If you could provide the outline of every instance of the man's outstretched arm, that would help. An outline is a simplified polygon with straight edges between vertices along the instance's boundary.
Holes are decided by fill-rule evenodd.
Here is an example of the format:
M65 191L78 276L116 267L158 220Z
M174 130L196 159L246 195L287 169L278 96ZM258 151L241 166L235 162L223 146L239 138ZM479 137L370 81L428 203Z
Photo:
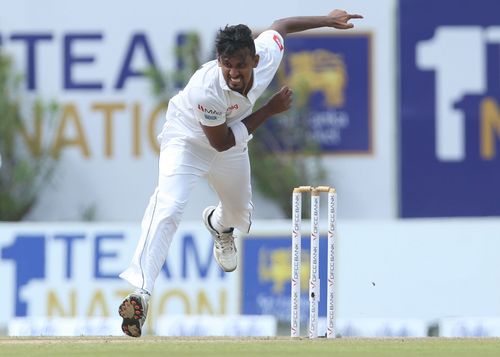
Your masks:
M349 22L352 19L359 19L364 18L358 14L350 14L343 10L336 9L325 16L304 16L290 17L277 20L270 26L270 28L280 33L284 38L287 34L291 33L304 31L310 29L325 27L329 27L339 29L349 29L355 26Z

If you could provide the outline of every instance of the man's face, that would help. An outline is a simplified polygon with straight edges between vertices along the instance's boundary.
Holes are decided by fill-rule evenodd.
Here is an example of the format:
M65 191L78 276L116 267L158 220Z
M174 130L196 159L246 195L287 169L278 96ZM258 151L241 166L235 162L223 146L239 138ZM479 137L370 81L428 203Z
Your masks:
M259 59L258 55L252 56L249 49L242 49L230 56L219 56L218 59L219 66L220 66L226 83L230 89L240 93L246 95L251 88L253 81L253 69L257 66Z

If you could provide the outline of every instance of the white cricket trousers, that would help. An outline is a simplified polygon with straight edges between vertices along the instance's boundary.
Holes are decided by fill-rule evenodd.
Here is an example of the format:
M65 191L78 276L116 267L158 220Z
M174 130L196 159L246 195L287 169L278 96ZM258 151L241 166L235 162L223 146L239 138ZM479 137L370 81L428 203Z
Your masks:
M144 289L151 293L156 279L166 259L174 235L178 227L190 193L194 187L202 178L206 178L217 194L220 201L213 215L224 227L233 227L243 232L248 232L250 228L252 210L250 168L247 145L236 146L224 152L218 152L207 143L188 138L174 138L163 140L159 161L159 178L158 185L150 199L142 221L140 238L130 265L120 276L136 287Z

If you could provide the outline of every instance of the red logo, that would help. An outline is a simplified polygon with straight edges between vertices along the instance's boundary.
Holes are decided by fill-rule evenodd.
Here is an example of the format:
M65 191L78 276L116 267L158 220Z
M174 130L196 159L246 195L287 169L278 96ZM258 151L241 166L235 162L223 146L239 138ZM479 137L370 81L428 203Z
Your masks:
M276 43L278 46L281 52L284 48L282 43L278 35L276 33L273 37L273 39Z
M198 110L199 110L205 113L219 116L222 115L222 112L217 111L214 109L208 109L203 106L200 104L198 104Z
M238 104L235 104L231 105L231 106L227 108L227 112L229 112L233 110L237 110L239 108Z

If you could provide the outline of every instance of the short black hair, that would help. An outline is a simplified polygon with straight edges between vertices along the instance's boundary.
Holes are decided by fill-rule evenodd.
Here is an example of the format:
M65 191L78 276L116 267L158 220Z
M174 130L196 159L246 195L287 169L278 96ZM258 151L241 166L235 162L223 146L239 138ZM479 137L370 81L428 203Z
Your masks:
M217 53L217 56L230 56L243 49L248 48L253 57L256 53L255 46L251 30L247 25L242 24L232 26L226 25L225 29L220 29L215 40L215 45Z

